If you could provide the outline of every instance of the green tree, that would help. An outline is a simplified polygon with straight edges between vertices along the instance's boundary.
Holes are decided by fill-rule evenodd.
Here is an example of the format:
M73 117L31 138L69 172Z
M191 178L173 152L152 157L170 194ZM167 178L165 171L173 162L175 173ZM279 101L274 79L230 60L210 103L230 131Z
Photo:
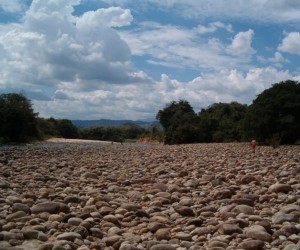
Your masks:
M166 105L164 109L158 111L157 118L164 129L165 135L164 142L167 144L172 144L191 143L199 141L198 124L198 119L196 114L191 106L188 101L182 100L176 102L174 101Z
M204 142L225 142L238 141L241 139L240 128L240 124L244 117L246 112L247 106L236 102L232 102L230 103L216 103L210 106L206 109L202 109L199 114L201 131L202 131L202 138Z
M65 138L78 138L79 135L77 127L69 120L67 119L60 119L62 120L57 120L57 129L62 137Z
M37 119L38 123L38 127L39 133L42 138L59 137L61 137L61 135L58 129L58 121L52 117L47 119L45 118L39 118Z
M0 94L0 117L1 121L0 130L0 138L5 141L12 142L25 142L34 139L38 139L37 118L37 113L33 112L31 101L21 94L12 93L8 94Z
M287 80L287 81L274 84L272 87L264 91L260 94L257 97L249 107L243 123L243 131L245 139L254 138L260 141L267 143L278 137L282 144L292 144L300 140L300 83L292 80Z

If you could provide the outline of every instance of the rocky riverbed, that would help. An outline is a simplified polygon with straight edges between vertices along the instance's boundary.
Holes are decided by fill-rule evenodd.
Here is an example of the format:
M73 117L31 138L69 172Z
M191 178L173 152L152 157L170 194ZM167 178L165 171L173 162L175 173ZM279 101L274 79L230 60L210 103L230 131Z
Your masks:
M248 144L202 144L167 146L163 145L71 144L61 144L49 143L18 147L0 148L0 249L52 250L80 249L118 249L125 250L148 249L154 250L197 249L223 250L236 249L257 250L262 249L300 250L300 147L280 147L276 149L260 146L253 154Z

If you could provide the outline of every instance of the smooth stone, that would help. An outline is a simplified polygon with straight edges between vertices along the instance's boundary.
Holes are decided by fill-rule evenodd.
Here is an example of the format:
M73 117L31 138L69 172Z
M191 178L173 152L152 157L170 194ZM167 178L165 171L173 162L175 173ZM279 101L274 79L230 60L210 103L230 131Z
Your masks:
M28 205L21 203L14 203L12 207L12 212L23 211L27 214L30 212L30 207Z
M119 249L120 250L138 250L141 248L138 248L133 245L131 245L127 243L124 244L122 243Z
M6 220L8 221L15 220L22 217L27 216L27 213L23 211L19 211L15 212L6 216Z
M22 232L25 239L37 239L38 237L38 235L40 231L31 229L23 229Z
M283 250L300 250L300 245L298 244L289 244L285 246Z
M120 225L120 223L117 217L113 215L107 215L103 217L103 220L110 222L116 225Z
M73 217L68 219L68 224L70 225L79 226L83 221L83 219L81 218Z
M65 204L70 203L78 203L82 202L82 199L80 197L74 196L68 196L64 198L64 203L67 203Z
M153 186L153 188L158 189L162 192L166 192L168 190L168 186L162 183L154 183Z
M247 206L249 205L237 205L232 211L234 212L247 214L248 215L253 215L254 213L254 211L253 207Z
M272 192L280 192L287 193L291 191L292 191L292 186L288 184L277 183L275 184L274 184L269 187L269 191Z
M158 244L151 246L149 250L176 250L177 248L169 244Z
M49 202L45 202L34 205L31 209L31 212L34 214L42 213L43 212L47 212L51 214L59 213L60 212L69 213L70 211L70 207L63 203L58 202L54 202L50 201Z
M114 235L112 236L108 236L110 237L103 238L103 240L107 246L111 246L118 242L122 239L122 237L118 235Z
M228 246L228 244L224 242L212 239L213 240L209 242L208 245L209 248L218 247L226 249Z
M143 208L139 205L134 203L125 203L121 205L121 208L123 208L127 210L128 211L136 211L140 209L141 209Z
M192 208L185 206L177 206L179 207L174 207L174 210L178 213L183 216L195 216L195 214Z
M266 242L271 242L272 240L272 236L268 233L266 232L265 228L259 225L253 225L252 227L246 228L244 233L246 237L254 239L259 240Z
M242 233L242 229L236 224L230 223L222 223L224 224L220 224L218 228L218 232L221 234L230 235L236 233Z
M102 239L104 234L103 233L99 228L90 228L89 230L92 236L94 236L94 237Z
M246 175L242 177L240 181L240 183L244 185L247 184L248 184L254 181L257 181L257 178L254 176L250 175Z
M203 220L199 218L197 218L189 220L186 224L187 226L192 225L196 226L197 227L201 227L203 223Z
M170 240L171 238L171 236L170 229L166 228L160 228L162 229L158 229L155 233L155 236L157 240Z
M1 232L0 233L0 239L5 241L14 240L23 240L24 238L23 233L11 232L3 231Z
M87 172L83 174L82 177L86 178L87 179L98 179L98 174L89 172Z
M283 214L280 212L276 214L272 217L272 223L277 224L282 224L284 222L296 222L298 221L298 217L296 215L292 214Z
M178 240L188 241L192 241L192 236L190 234L182 232L178 232L180 233L176 233L175 238L180 239Z
M165 228L166 228L166 225L162 223L156 222L150 222L147 227L148 228L150 232L155 233L158 229Z
M250 250L260 250L264 249L264 241L258 240L246 240L239 244L237 248L241 249Z
M80 234L73 232L65 232L63 233L58 235L57 238L58 240L62 240L73 241L76 239L82 239L82 236Z
M122 234L122 235L126 241L127 241L133 244L133 243L137 243L141 242L141 236L136 234L126 232Z

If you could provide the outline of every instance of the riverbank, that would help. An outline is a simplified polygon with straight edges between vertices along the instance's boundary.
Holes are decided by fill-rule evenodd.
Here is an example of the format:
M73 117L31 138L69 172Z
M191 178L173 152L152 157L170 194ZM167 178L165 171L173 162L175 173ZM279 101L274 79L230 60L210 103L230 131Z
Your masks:
M279 250L298 249L300 242L300 147L280 147L276 149L259 146L253 154L249 144L224 144L160 145L140 146L136 144L113 145L109 142L84 142L52 141L42 145L35 144L24 147L8 148L0 151L0 249L68 249L134 249L215 249L266 249ZM60 145L64 147L50 145Z

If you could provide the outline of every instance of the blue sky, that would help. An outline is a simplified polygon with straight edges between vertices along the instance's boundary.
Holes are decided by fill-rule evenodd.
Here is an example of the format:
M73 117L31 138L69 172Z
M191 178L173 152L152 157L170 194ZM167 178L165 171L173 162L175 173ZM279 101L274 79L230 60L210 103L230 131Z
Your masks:
M223 0L145 0L141 1L129 0L0 0L0 93L18 92L22 93L32 100L35 110L42 117L49 117L75 119L154 119L159 109L164 108L167 103L183 99L189 101L196 113L214 103L237 101L244 104L251 104L258 94L275 83L289 79L300 81L300 0L251 0L247 1L233 0L229 1Z

